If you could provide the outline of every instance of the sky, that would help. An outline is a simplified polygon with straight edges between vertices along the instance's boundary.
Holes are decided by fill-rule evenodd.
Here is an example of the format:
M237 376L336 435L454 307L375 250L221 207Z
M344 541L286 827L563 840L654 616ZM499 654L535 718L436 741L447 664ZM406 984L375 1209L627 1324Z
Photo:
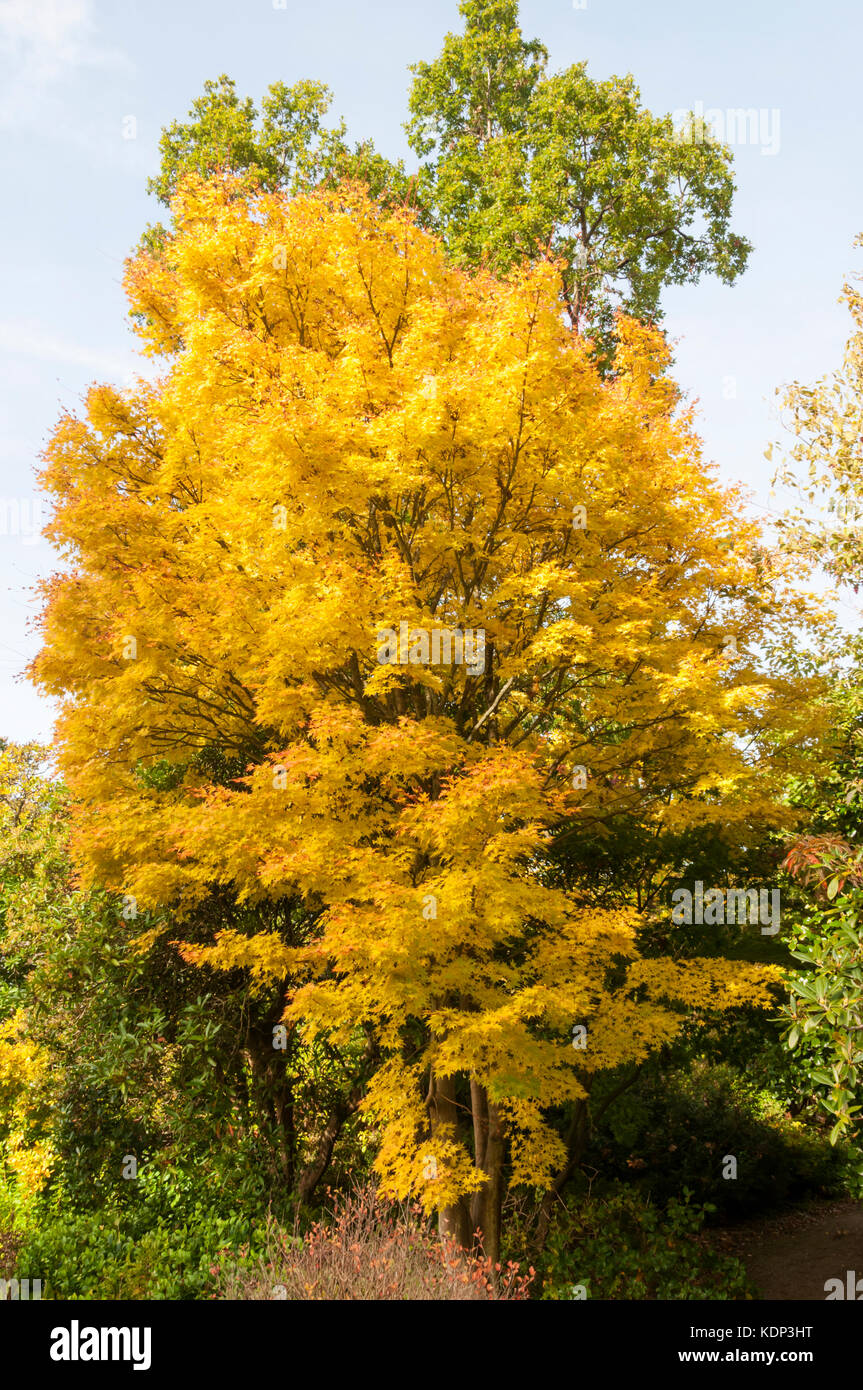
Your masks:
M62 410L76 411L93 380L125 383L144 370L128 321L121 283L124 259L160 209L145 187L157 170L161 128L185 115L206 80L227 72L257 103L271 82L314 78L333 89L332 117L344 116L351 138L371 137L382 153L414 164L404 136L411 63L436 57L445 33L462 28L456 0L114 0L0 0L0 176L4 193L0 227L0 737L50 741L54 710L20 674L38 647L34 583L58 562L39 529L44 510L34 478L39 456ZM658 114L692 109L717 112L735 156L738 190L733 228L755 244L748 270L733 288L711 280L665 292L666 328L675 343L676 379L698 405L700 433L722 479L746 484L758 514L768 523L779 507L764 449L785 439L775 392L792 381L812 381L838 368L851 325L847 308L838 302L844 282L863 271L863 252L852 245L863 229L863 111L858 100L863 11L858 0L722 0L712 5L679 0L521 0L522 33L546 44L551 71L585 60L594 79L633 73L646 106ZM758 129L730 130L728 113L742 108L759 112Z

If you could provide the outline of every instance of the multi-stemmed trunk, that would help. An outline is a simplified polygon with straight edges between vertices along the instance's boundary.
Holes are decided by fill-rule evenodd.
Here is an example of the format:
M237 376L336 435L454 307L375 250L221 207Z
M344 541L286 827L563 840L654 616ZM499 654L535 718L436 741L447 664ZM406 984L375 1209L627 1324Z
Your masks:
M469 1107L473 1130L474 1164L485 1179L476 1191L439 1211L438 1223L440 1236L454 1241L462 1248L484 1254L495 1266L500 1260L504 1180L505 1142L499 1109L479 1082L471 1078ZM533 1245L538 1250L543 1247L555 1206L582 1159L589 1140L591 1125L589 1096L574 1102L567 1136L567 1161L544 1196L537 1214ZM466 1106L457 1099L456 1077L433 1077L430 1092L430 1108L433 1133L445 1126L451 1135L464 1131ZM608 1098L609 1104L635 1077L630 1075Z
M501 1218L503 1191L504 1138L498 1109L478 1082L470 1079L470 1108L473 1127L475 1167L484 1175L484 1184L469 1198L465 1195L457 1202L439 1210L438 1224L441 1237L451 1239L463 1248L480 1251L495 1264L500 1260ZM433 1134L446 1125L450 1133L459 1133L465 1108L456 1098L456 1077L433 1077L430 1101Z

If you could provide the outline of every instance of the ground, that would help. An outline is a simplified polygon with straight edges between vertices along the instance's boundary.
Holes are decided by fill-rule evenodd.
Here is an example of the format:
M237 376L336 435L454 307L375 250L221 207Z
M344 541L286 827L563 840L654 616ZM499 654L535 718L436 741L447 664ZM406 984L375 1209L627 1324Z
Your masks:
M718 1233L714 1241L722 1251L739 1255L762 1299L773 1301L788 1300L825 1301L825 1281L838 1278L845 1284L848 1270L855 1271L855 1279L862 1279L858 1298L863 1298L863 1203L847 1201L817 1202L771 1218L755 1219Z

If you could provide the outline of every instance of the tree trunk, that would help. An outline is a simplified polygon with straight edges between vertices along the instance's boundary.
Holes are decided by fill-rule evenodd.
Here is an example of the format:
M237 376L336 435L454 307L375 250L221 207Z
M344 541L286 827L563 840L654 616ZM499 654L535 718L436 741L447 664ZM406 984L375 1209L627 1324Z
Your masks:
M331 1113L320 1138L314 1157L302 1170L297 1186L297 1197L300 1204L305 1204L310 1200L321 1178L329 1165L335 1145L345 1121L351 1112L346 1105L339 1104Z
M456 1077L440 1077L432 1076L430 1106L432 1135L446 1127L454 1138L459 1130L459 1119L456 1101ZM461 1198L457 1203L439 1210L438 1227L440 1238L453 1240L467 1250L471 1243L471 1225L470 1212L466 1198Z
M504 1145L503 1130L498 1109L489 1099L485 1088L472 1078L471 1091L475 1146L475 1167L486 1175L486 1182L471 1198L471 1217L472 1233L476 1243L495 1265L500 1259Z
M284 1180L291 1187L294 1181L296 1138L293 1086L285 1075L285 1054L273 1049L269 1021L265 1020L261 1026L249 1026L245 1039L244 1054L248 1061L253 1079L253 1089L250 1098L271 1132L276 1149L275 1158Z

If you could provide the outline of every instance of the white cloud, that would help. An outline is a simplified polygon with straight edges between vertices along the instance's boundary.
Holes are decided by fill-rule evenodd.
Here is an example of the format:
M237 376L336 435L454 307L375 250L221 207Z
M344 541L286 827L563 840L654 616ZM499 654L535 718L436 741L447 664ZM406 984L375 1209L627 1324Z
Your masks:
M121 51L99 44L91 0L0 0L0 57L5 74L0 112L0 124L7 127L27 124L47 113L51 88L68 75L84 69L130 69L129 61Z
M89 0L3 0L0 4L0 40L5 45L32 43L46 49L63 50L80 30L90 27L91 21Z
M54 78L69 67L114 65L122 56L110 50L100 49L94 40L94 27L91 0L0 0L0 52L23 64L25 75L46 80Z
M81 368L103 378L130 384L139 376L148 376L149 361L98 352L66 340L52 331L26 321L0 321L0 352L11 356L35 359L43 363L58 363Z

